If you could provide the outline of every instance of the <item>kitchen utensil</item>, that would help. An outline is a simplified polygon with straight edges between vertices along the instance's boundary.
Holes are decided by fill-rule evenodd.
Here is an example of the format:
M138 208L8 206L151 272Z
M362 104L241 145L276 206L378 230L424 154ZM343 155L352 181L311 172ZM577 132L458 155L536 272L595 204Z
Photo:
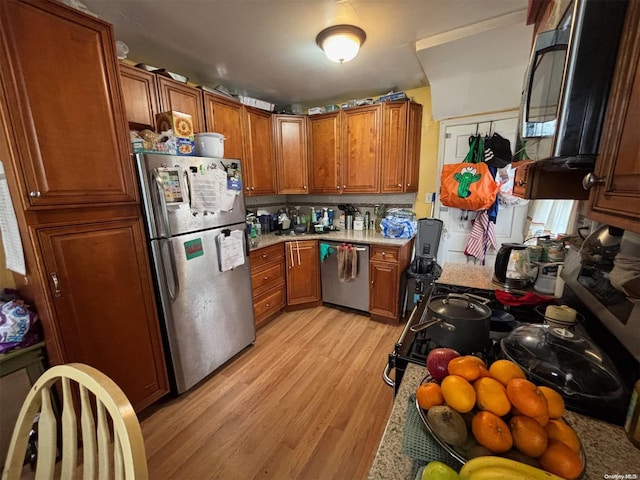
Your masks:
M614 259L620 249L620 245L624 231L620 228L604 225L587 237L581 246L580 253L583 265L593 266L608 272L613 268L614 263Z
M224 144L225 136L219 133L211 132L205 132L201 133L197 133L195 137L196 155L206 157L223 158L224 156Z
M501 340L501 349L506 358L518 364L532 381L538 385L546 385L557 390L564 398L568 408L579 411L589 408L609 409L607 402L621 400L623 393L623 386L619 374L606 354L589 339L569 329L537 324L525 324L515 329L506 337Z
M528 246L523 244L509 243L503 243L498 252L495 263L493 281L508 290L513 289L525 289L533 283L535 272L530 262Z
M451 348L464 355L484 350L490 341L490 320L492 312L487 305L464 294L449 294L445 296L436 297L430 300L423 314L428 322L438 320L426 334L439 346Z

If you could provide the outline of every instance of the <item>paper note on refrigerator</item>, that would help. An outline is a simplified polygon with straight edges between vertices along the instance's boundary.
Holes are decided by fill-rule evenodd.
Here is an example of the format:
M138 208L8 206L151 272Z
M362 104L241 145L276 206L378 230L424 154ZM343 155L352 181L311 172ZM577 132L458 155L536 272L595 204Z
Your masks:
M193 173L191 185L191 207L193 211L200 212L205 212L228 211L232 209L235 198L235 192L227 188L227 175L225 171L218 168L208 169L201 173Z
M223 272L230 270L245 263L245 255L243 242L244 232L240 230L235 230L226 235L223 233L218 236L219 257L220 265L220 270Z
M26 268L23 250L17 221L6 178L4 167L2 161L0 161L0 228L6 261L6 268L22 275L26 275Z

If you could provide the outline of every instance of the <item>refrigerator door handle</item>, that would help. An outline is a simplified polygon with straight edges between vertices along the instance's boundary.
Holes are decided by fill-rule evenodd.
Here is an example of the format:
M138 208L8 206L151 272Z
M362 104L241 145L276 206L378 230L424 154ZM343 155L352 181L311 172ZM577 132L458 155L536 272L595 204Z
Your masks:
M168 292L171 300L175 300L179 291L179 282L174 254L171 241L170 239L162 239L160 240L163 273L167 287ZM170 273L166 271L170 269Z
M168 214L166 200L164 194L163 181L157 169L153 169L151 172L151 180L156 186L155 192L158 198L159 202L153 202L153 205L159 205L158 209L160 210L161 221L157 222L158 230L159 228L158 237L167 238L171 236L170 234Z

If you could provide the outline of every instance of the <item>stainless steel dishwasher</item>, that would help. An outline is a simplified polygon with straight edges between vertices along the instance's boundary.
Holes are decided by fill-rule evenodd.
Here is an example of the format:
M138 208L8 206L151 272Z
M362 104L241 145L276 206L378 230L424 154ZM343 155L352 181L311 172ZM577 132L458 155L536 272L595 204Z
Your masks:
M369 245L351 244L356 250L358 255L357 268L357 275L355 279L350 281L340 281L338 271L337 250L344 242L326 241L320 241L322 298L324 302L368 312L369 308Z

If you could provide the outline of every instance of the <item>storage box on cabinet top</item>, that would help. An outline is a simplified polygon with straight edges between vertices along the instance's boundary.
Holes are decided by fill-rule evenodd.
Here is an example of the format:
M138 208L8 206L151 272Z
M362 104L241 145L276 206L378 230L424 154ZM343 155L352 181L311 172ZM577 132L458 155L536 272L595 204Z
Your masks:
M194 132L192 119L191 115L175 111L168 111L156 115L156 127L158 134L169 130L173 130L173 135L178 138L184 138L193 141L194 139Z

